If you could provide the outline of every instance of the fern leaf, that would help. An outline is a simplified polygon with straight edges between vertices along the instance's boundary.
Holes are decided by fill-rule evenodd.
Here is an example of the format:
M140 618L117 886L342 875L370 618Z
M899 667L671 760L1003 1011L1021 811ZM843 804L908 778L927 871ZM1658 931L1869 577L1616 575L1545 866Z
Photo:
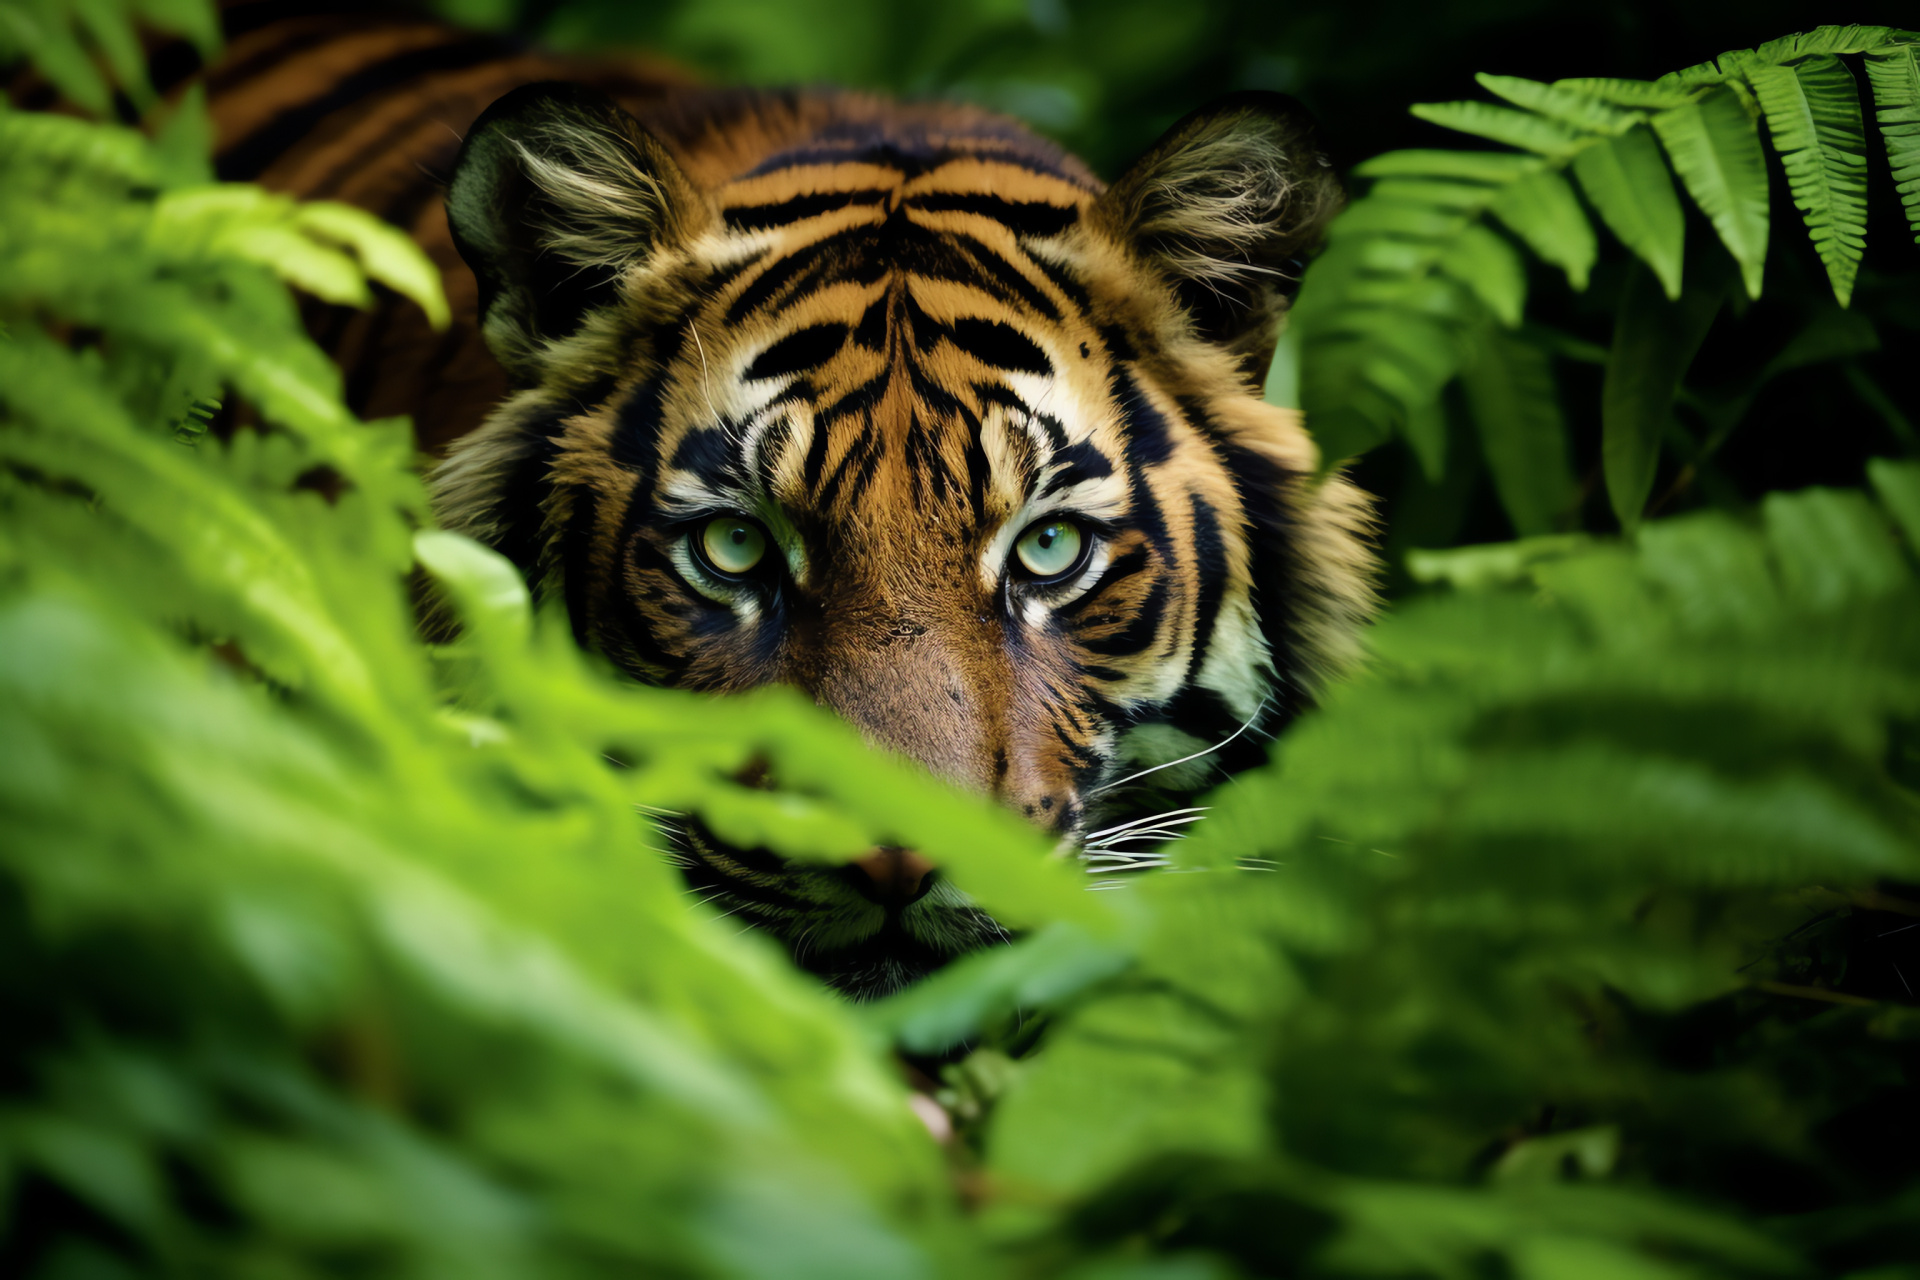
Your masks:
M1527 294L1524 267L1517 253L1500 236L1481 225L1471 224L1462 229L1439 259L1439 269L1470 288L1506 328L1515 328L1521 321Z
M1684 253L1684 215L1666 163L1649 129L1637 128L1576 155L1572 167L1583 192L1618 239L1655 273L1670 300L1680 295Z
M97 117L110 114L112 105L110 87L72 32L50 9L33 10L21 5L0 5L0 54L23 53L63 95Z
M219 6L211 0L133 0L133 6L144 20L160 30L184 37L196 47L203 60L210 63L221 46Z
M1790 63L1815 55L1858 54L1885 44L1899 33L1896 28L1851 25L1847 26L1822 26L1810 32L1798 33L1767 42L1752 51L1757 62L1773 65Z
M1438 485L1445 476L1447 447L1447 416L1441 400L1437 400L1416 408L1407 414L1402 432L1429 484Z
M1460 378L1499 497L1517 531L1523 536L1548 533L1570 505L1576 488L1568 457L1566 429L1548 354L1515 334L1492 332Z
M1749 73L1749 80L1765 111L1775 150L1780 154L1795 204L1801 211L1839 302L1847 306L1864 247L1866 208L1866 145L1857 88L1850 71L1836 56L1821 53L1790 67L1756 66Z
M412 238L361 209L333 202L318 202L299 205L293 219L296 228L351 249L368 276L419 304L435 329L446 329L451 316L437 270Z
M1719 309L1720 297L1712 291L1692 290L1670 303L1650 272L1636 267L1629 275L1619 311L1602 389L1603 465L1610 503L1623 528L1631 530L1638 525L1655 477L1660 448L1681 378Z
M1666 88L1678 90L1724 86L1739 79L1743 69L1753 58L1751 51L1739 50L1726 53L1706 62L1663 75L1655 83Z
M1592 141L1590 135L1542 116L1478 101L1461 101L1447 103L1417 104L1409 109L1417 118L1457 131L1485 138L1556 159L1567 158Z
M102 56L118 85L136 105L144 110L153 102L154 94L147 76L146 60L130 14L118 0L69 0L72 12Z
M1865 63L1875 100L1876 115L1885 144L1896 188L1901 197L1916 243L1920 243L1920 47L1907 42L1879 47L1868 52Z
M196 82L161 118L152 138L151 154L164 186L177 187L213 184L216 179L211 159L214 141L213 124L206 110L204 86Z
M1797 492L1769 494L1762 505L1762 514L1789 593L1814 610L1826 611L1847 603L1887 595L1905 584L1909 575L1884 516L1863 493L1811 487Z
M1519 237L1544 261L1560 267L1575 290L1585 290L1598 249L1592 226L1567 180L1558 172L1544 169L1507 187L1490 206L1491 212Z
M1553 82L1551 87L1619 106L1649 110L1660 110L1687 105L1701 97L1701 91L1653 82L1599 77L1563 79Z
M1545 162L1538 156L1505 152L1409 149L1384 153L1360 164L1352 171L1358 176L1375 179L1393 177L1450 179L1470 182L1503 184L1537 171Z
M1634 126L1641 119L1638 113L1622 110L1600 97L1559 85L1552 85L1517 77L1482 74L1476 75L1476 81L1484 88L1516 105L1584 132L1619 134Z
M1768 237L1768 185L1764 154L1753 122L1732 92L1718 91L1697 102L1652 116L1653 125L1682 181L1742 270L1742 277L1749 296L1757 299L1761 292Z
M1910 550L1920 554L1920 465L1910 462L1901 463L1877 457L1868 463L1868 474L1880 502L1905 535Z

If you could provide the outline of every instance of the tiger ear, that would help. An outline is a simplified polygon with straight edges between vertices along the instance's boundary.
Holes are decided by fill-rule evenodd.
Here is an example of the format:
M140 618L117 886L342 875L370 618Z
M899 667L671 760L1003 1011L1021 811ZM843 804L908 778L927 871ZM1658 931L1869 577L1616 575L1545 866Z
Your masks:
M453 242L478 279L483 331L490 347L516 383L533 380L542 344L574 333L589 313L616 300L620 278L659 247L691 239L704 220L707 205L666 148L608 96L584 86L541 82L516 89L493 103L472 126L457 157L446 201Z
M1318 245L1326 225L1345 199L1339 181L1317 144L1312 116L1292 98L1268 92L1244 92L1226 96L1180 120L1096 201L1095 216L1106 230L1167 280L1202 336L1234 352L1250 377L1259 380L1271 360L1281 321L1297 287L1304 256Z

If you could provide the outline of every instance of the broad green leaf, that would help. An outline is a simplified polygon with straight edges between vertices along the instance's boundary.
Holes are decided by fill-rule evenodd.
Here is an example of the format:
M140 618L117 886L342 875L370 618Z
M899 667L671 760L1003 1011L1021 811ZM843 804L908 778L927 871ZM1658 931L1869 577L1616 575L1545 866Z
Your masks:
M1896 189L1900 194L1915 241L1920 244L1920 43L1899 43L1872 49L1866 56L1865 65L1874 95L1877 119L1883 136Z
M1567 158L1591 141L1591 135L1558 122L1531 113L1477 101L1417 104L1409 109L1416 117L1447 128L1500 142L1556 159Z
M1636 266L1629 275L1620 305L1602 391L1603 465L1611 507L1625 530L1637 527L1654 479L1660 451L1680 383L1722 302L1718 290L1690 289L1670 303L1649 270Z
M1500 236L1481 225L1471 224L1461 229L1439 258L1438 269L1468 286L1507 328L1516 327L1521 321L1526 299L1526 279L1523 265L1517 253Z
M1544 260L1563 269L1572 288L1584 290L1597 253L1597 242L1590 222L1567 180L1558 172L1543 169L1506 187L1491 206L1491 211Z
M1748 77L1765 111L1775 150L1780 154L1794 202L1801 211L1840 305L1848 305L1864 246L1866 210L1866 145L1857 88L1850 70L1835 56L1821 53L1791 67L1755 66Z
M1653 124L1676 172L1740 267L1749 298L1760 297L1768 239L1768 185L1764 154L1753 122L1737 98L1724 88L1697 102L1653 115Z
M1541 349L1519 337L1496 331L1488 334L1471 364L1462 371L1462 387L1500 498L1517 531L1524 537L1548 533L1573 502L1575 484L1568 457L1567 433L1549 357Z
M1637 124L1642 117L1639 113L1621 110L1600 97L1569 88L1562 84L1548 84L1516 77L1482 74L1476 76L1477 82L1493 93L1521 107L1582 131L1609 134L1621 133Z
M1636 128L1576 156L1572 167L1584 194L1619 240L1655 273L1669 299L1677 299L1681 290L1684 243L1684 215L1666 163L1649 129Z

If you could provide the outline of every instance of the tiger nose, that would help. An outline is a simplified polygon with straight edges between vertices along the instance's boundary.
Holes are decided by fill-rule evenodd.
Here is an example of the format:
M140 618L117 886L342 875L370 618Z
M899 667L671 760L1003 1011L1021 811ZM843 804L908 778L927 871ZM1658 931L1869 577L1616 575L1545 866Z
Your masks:
M937 871L933 864L916 852L903 848L883 846L848 864L845 873L853 888L871 901L890 908L905 907L926 894L937 880Z

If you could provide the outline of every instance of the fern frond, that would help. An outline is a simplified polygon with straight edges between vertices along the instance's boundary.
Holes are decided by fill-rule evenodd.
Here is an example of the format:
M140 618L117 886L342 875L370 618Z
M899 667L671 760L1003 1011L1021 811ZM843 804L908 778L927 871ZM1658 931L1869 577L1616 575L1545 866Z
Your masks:
M1602 461L1609 499L1623 529L1636 528L1648 499L1680 381L1720 307L1720 298L1709 291L1695 289L1671 301L1647 271L1631 271L1620 302L1602 390Z
M1331 226L1335 250L1309 271L1296 320L1305 356L1303 394L1312 421L1334 425L1324 453L1329 462L1388 437L1431 403L1407 398L1435 387L1431 372L1468 356L1488 330L1463 308L1435 339L1447 347L1424 353L1420 376L1393 377L1385 366L1403 355L1419 326L1403 326L1371 352L1336 313L1345 307L1395 307L1396 274L1408 285L1435 272L1441 249L1489 217L1497 219L1538 258L1562 269L1575 289L1584 289L1600 250L1591 223L1563 173L1569 166L1588 202L1619 242L1652 271L1669 301L1682 296L1685 221L1673 181L1676 177L1738 265L1749 298L1761 293L1770 241L1768 176L1758 120L1764 114L1813 242L1841 304L1848 301L1864 244L1864 132L1852 76L1836 55L1864 52L1901 197L1920 240L1920 68L1913 34L1880 27L1825 27L1749 50L1738 50L1651 82L1600 78L1566 79L1550 83L1483 74L1479 83L1515 106L1460 102L1415 106L1417 117L1528 153L1414 151L1378 157L1355 171L1376 184ZM1483 281L1461 265L1444 273L1466 284L1474 300L1505 326L1524 299L1500 258L1478 242L1453 254L1457 265L1476 255L1494 268ZM1329 377L1314 375L1321 333L1342 332ZM1630 486L1614 490L1617 503L1630 505ZM1359 396L1345 405L1323 398L1336 393Z
M1505 224L1543 260L1562 269L1573 289L1584 290L1597 253L1597 243L1586 215L1565 178L1553 169L1543 169L1511 184L1489 207L1491 214Z
M1800 209L1841 306L1847 305L1864 248L1866 209L1866 142L1856 84L1850 71L1836 56L1822 53L1805 58L1792 66L1755 66L1748 77L1764 109L1774 146L1781 158L1796 206Z
M1877 121L1880 126L1894 179L1916 241L1920 244L1920 44L1910 41L1876 47L1868 51L1865 64L1874 95Z
M1723 89L1706 95L1698 102L1660 112L1651 120L1676 172L1740 266L1749 297L1760 297L1769 232L1768 183L1765 159L1754 122L1736 96Z
M1639 123L1642 117L1638 112L1621 110L1601 95L1584 92L1567 82L1546 84L1521 78L1480 73L1474 78L1482 87L1522 108L1566 125L1580 132L1614 135L1624 132Z
M1416 117L1450 129L1535 152L1551 159L1564 160L1592 142L1587 131L1567 126L1552 118L1476 101L1459 101L1444 103L1417 104L1409 109Z
M1543 350L1516 334L1489 333L1462 374L1462 388L1500 499L1521 537L1550 533L1571 505L1576 487L1566 448L1566 430L1549 358Z
M1684 216L1666 164L1649 127L1638 127L1576 155L1572 167L1584 194L1616 237L1656 274L1669 299L1678 298L1681 289L1684 243Z
M210 60L221 42L216 7L205 0L10 0L0 6L0 63L25 58L73 102L97 116L112 115L112 86L96 64L92 53L97 52L129 99L144 110L155 101L136 24L143 21L157 30L187 38L196 45L204 59Z

